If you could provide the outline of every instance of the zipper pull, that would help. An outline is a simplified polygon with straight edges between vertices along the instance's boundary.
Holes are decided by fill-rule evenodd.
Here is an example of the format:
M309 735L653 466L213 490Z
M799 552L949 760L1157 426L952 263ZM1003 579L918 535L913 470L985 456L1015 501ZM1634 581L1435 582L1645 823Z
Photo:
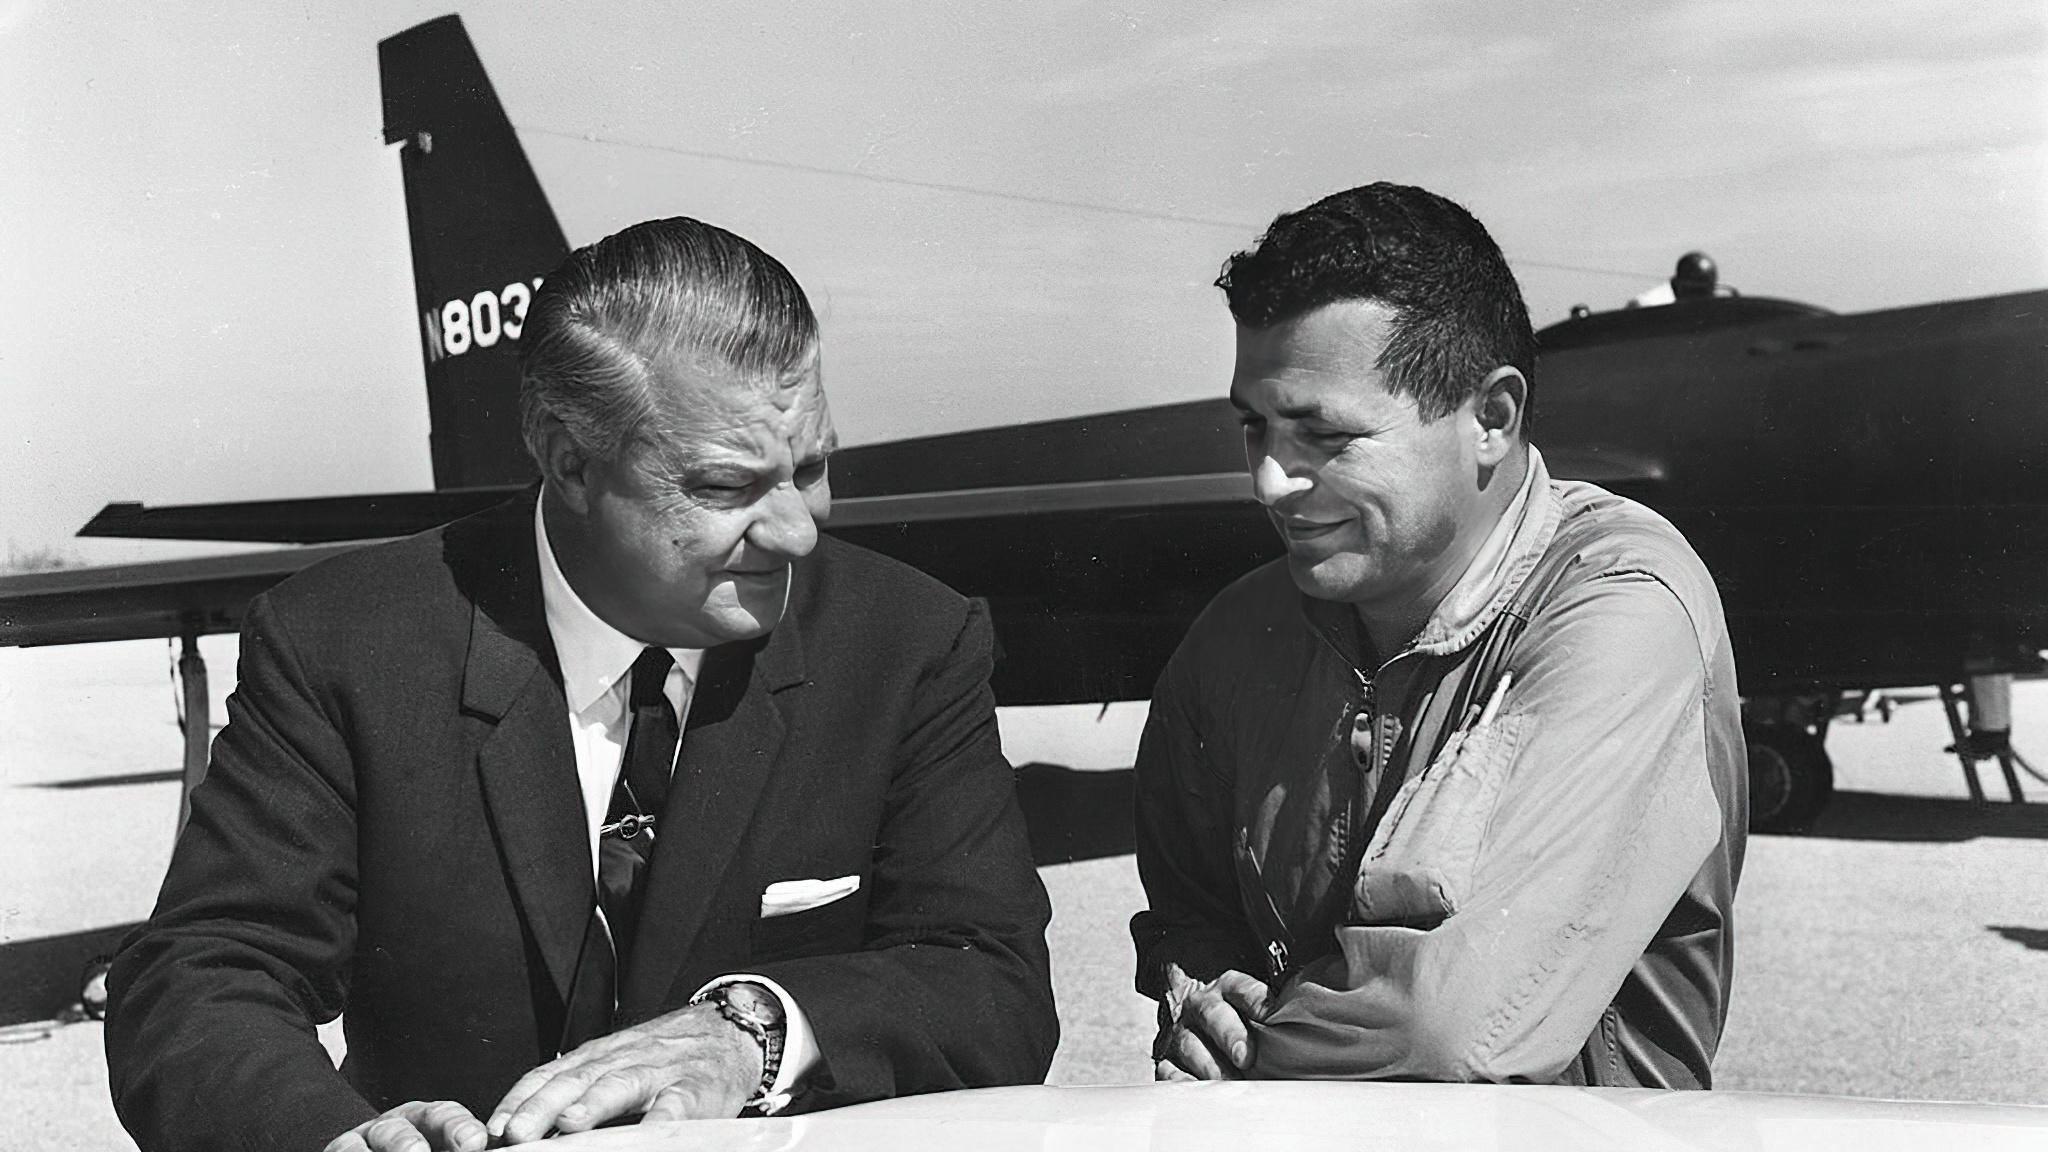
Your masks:
M1358 676L1361 687L1361 698L1353 718L1351 741L1354 758L1360 768L1370 771L1373 758L1373 730L1376 723L1375 709L1376 693L1372 679L1366 673L1354 667L1354 674Z

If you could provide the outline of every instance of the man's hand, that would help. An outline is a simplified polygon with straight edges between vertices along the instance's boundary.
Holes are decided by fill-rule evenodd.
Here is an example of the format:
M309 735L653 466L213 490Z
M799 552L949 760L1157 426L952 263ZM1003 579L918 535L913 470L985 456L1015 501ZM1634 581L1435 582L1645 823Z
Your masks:
M762 1054L758 1041L707 1003L692 1006L588 1042L523 1076L497 1106L488 1123L488 1133L511 1145L541 1139L552 1131L581 1132L638 1112L648 1121L736 1117L758 1085L762 1074Z
M414 1101L393 1108L332 1140L324 1152L481 1152L489 1143L486 1128L461 1104L451 1101L427 1102Z
M1167 965L1167 987L1160 1003L1160 1031L1154 1047L1155 1077L1159 1080L1199 1079L1206 1080L1241 1079L1253 1060L1247 1022L1262 1020L1269 1008L1269 992L1266 983L1242 972L1230 969L1208 984L1191 980L1176 963Z

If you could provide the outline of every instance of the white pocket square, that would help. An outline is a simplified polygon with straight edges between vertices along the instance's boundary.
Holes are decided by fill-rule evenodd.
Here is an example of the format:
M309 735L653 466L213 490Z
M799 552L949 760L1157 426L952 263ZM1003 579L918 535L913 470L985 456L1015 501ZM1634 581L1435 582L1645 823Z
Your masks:
M769 884L762 894L760 912L762 918L778 917L817 908L853 894L860 886L860 876L854 875L831 880L803 879L780 881Z

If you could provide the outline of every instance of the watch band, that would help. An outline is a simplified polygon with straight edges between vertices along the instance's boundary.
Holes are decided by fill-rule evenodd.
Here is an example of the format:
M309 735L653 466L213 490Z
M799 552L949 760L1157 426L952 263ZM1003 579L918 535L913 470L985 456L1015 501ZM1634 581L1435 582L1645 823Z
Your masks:
M771 1094L779 1073L786 1037L786 1022L751 1005L736 1002L731 992L742 985L733 983L707 990L692 1002L711 1002L724 1018L754 1037L762 1049L762 1076L755 1090L743 1107L758 1110ZM761 995L773 999L775 993L758 985L748 985L759 990Z

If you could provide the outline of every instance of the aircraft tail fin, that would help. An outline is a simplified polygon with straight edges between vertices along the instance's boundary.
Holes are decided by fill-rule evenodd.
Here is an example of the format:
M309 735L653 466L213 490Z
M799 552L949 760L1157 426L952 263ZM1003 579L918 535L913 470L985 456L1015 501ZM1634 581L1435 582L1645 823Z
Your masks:
M536 474L519 438L517 344L533 292L570 249L458 15L448 15L408 29L379 43L386 143L403 143L401 159L432 427L431 454L435 485L440 489L523 483Z

